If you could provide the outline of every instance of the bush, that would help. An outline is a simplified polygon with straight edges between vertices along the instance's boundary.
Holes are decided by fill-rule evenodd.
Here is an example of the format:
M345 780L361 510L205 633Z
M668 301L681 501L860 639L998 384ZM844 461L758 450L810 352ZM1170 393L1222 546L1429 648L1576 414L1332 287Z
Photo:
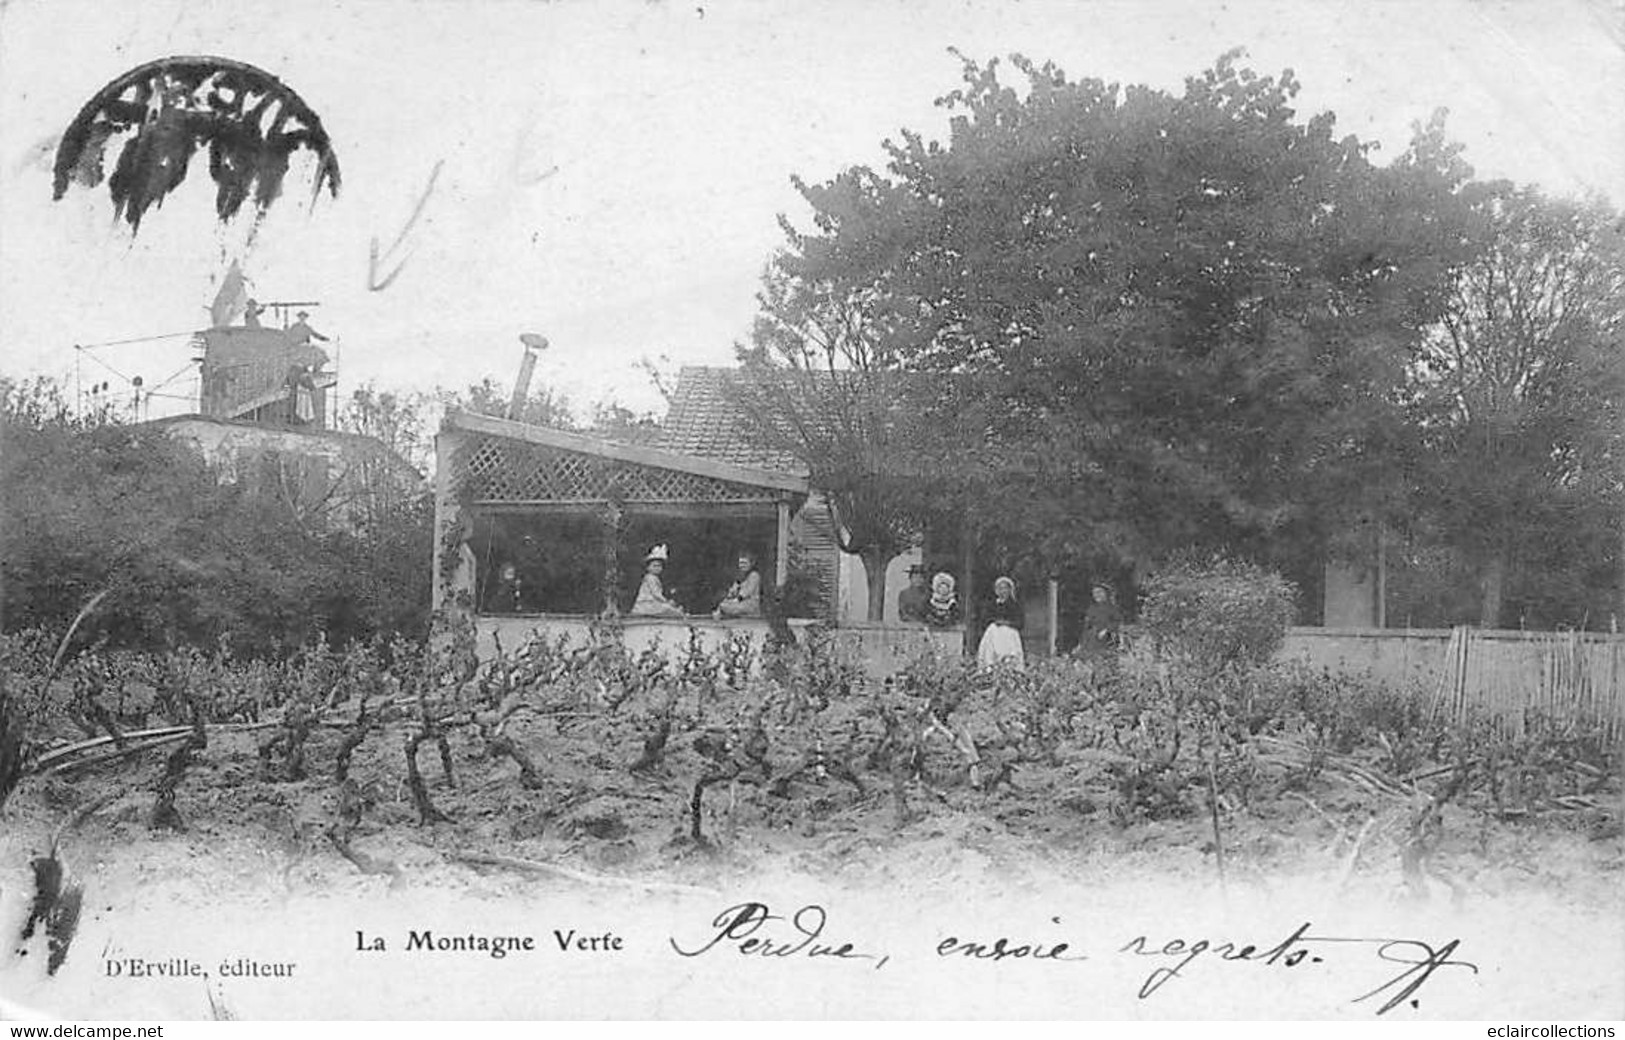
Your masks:
M348 524L294 506L281 483L243 474L228 482L190 447L153 426L123 424L108 416L76 420L46 386L19 386L0 380L0 592L0 627L8 634L41 627L61 636L87 604L96 603L78 631L76 646L103 638L114 648L160 649L183 644L211 648L225 638L238 653L269 657L285 656L320 634L339 644L395 633L420 638L427 630L433 521L430 495L412 487L393 500L381 493L356 504Z
M1275 655L1295 614L1296 589L1281 576L1255 565L1221 558L1203 564L1179 563L1153 576L1145 585L1140 621L1163 653L1182 658L1205 671L1216 672L1228 666L1258 667Z

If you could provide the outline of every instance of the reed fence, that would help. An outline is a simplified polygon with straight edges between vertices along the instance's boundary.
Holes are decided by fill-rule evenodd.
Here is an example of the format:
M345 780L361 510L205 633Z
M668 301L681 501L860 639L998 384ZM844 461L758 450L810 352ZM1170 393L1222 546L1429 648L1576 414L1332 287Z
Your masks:
M1625 733L1625 701L1621 688L1622 659L1625 655L1625 640L1576 632L1530 633L1493 633L1462 627L1450 631L1432 703L1433 710L1458 720L1469 713L1485 715L1514 732L1521 732L1532 715L1597 724L1615 739Z

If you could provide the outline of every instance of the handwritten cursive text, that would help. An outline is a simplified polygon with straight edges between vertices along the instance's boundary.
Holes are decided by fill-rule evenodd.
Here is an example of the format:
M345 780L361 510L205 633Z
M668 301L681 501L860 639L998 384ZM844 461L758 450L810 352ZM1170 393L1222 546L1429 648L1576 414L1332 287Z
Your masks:
M889 955L862 952L851 942L821 941L827 921L827 912L817 904L807 904L788 917L772 914L765 903L747 902L725 908L710 923L711 934L704 944L687 949L674 938L668 939L672 947L682 957L697 957L719 947L731 946L741 955L780 958L806 958L872 962L875 969L883 967L889 960ZM783 922L790 935L774 934L775 922Z

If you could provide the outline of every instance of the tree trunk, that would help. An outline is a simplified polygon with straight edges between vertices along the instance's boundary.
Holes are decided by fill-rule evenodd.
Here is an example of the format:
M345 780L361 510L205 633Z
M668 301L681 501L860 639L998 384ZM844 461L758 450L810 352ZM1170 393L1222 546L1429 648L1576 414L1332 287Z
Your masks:
M1480 624L1482 628L1491 629L1499 627L1503 602L1506 568L1505 558L1498 555L1488 560L1481 573L1481 588L1482 594Z
M859 554L864 567L868 594L867 621L878 622L883 620L886 590L886 571L892 557L880 550L868 550Z

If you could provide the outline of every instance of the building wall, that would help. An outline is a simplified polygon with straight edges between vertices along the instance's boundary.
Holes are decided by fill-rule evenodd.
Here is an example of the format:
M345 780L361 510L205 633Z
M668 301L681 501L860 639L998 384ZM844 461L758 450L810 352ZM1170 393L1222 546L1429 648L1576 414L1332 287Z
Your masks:
M1293 628L1289 632L1280 656L1339 674L1365 675L1425 698L1436 709L1456 716L1471 711L1486 713L1521 728L1527 711L1603 721L1618 733L1625 724L1625 636L1587 633L1494 631L1467 628L1418 630Z
M1490 648L1506 660L1537 660L1550 646L1576 642L1585 646L1611 648L1611 654L1625 653L1625 635L1594 633L1466 629L1401 629L1296 627L1289 629L1280 654L1284 658L1304 661L1314 666L1348 672L1369 673L1378 678L1402 682L1411 679L1436 679L1448 668L1453 638L1459 640L1458 632L1470 633L1475 646Z
M1375 627L1378 623L1377 606L1377 589L1375 569L1369 566L1328 563L1325 568L1323 623L1325 627L1338 629Z
M882 679L922 656L959 657L963 641L963 629L927 630L922 628L856 624L831 631L838 653L872 679ZM656 648L672 653L684 652L695 635L706 652L714 653L726 647L731 640L746 640L758 654L765 647L770 630L764 619L737 619L719 622L703 616L677 620L628 617L619 621L623 643L633 654ZM495 658L498 646L509 653L539 637L568 640L568 646L585 646L593 637L593 621L583 616L527 616L476 615L476 652L483 661ZM788 623L799 639L805 640L808 629L818 622L795 618Z
M681 621L653 618L625 617L619 623L625 645L632 654L659 647L669 653L681 652L688 647L691 634L697 634L703 648L711 654L727 646L731 639L747 639L759 653L769 634L767 621L760 619L737 619L717 622L708 617L698 616ZM563 616L513 616L481 615L475 618L476 651L483 660L494 657L499 640L504 651L511 652L540 635L550 639L566 638L571 646L583 646L592 639L593 622L585 617ZM815 622L794 619L789 625L799 635Z
M860 558L852 554L838 553L840 571L838 619L841 623L866 621L868 616L868 591L866 571ZM883 621L890 623L898 623L897 597L908 584L908 568L921 562L921 549L912 549L892 560L887 569Z
M246 460L273 453L320 458L334 463L343 457L345 447L338 442L289 430L231 423L199 417L164 421L164 427L170 436L190 442L206 460L234 475Z
M333 432L307 432L192 416L156 419L151 426L193 447L228 483L252 485L287 496L296 508L342 527L355 527L370 496L417 494L424 480L411 465L371 437Z
M1390 630L1362 627L1294 627L1289 630L1279 655L1283 659L1298 661L1337 673L1361 674L1407 687L1436 683L1443 669L1445 651L1450 638L1450 630Z

